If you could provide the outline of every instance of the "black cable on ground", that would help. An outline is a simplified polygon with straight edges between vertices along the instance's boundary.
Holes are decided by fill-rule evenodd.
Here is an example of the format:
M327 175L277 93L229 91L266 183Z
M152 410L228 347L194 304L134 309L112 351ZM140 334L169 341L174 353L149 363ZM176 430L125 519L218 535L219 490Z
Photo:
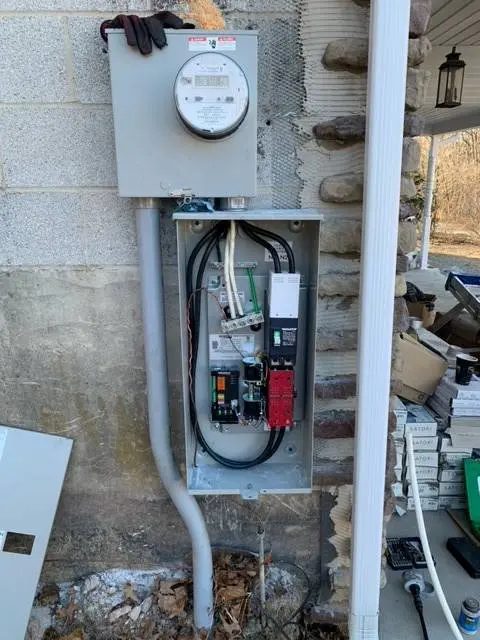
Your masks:
M286 253L289 264L289 273L295 273L296 268L295 263L295 259L293 251L290 245L287 240L281 236L275 233L260 227L255 226L245 221L243 224L244 232L247 228L251 231L257 234L271 239L279 243L284 249Z
M255 459L244 461L228 459L212 449L206 440L199 425L195 402L196 374L200 329L201 313L201 300L203 279L208 259L213 248L225 233L225 225L220 223L203 236L192 252L187 265L187 291L189 306L188 318L191 334L190 352L189 356L190 362L191 385L189 402L190 408L191 424L199 444L214 460L226 467L236 469L248 469L263 463L274 455L280 446L285 436L285 430L271 430L266 447ZM205 250L199 265L194 290L193 285L193 272L196 259L200 251L206 245ZM274 248L270 245L272 252L272 259L276 260L280 268L280 261ZM263 245L268 247L269 243L265 241Z
M420 587L416 584L411 584L409 588L413 598L415 607L417 611L419 616L422 629L423 635L424 640L429 640L428 632L423 612L423 602L421 596Z

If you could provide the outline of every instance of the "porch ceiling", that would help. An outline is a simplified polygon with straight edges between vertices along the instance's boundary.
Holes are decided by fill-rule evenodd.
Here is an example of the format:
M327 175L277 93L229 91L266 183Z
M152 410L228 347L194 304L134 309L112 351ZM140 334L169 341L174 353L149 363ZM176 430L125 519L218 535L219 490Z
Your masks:
M480 126L480 0L433 0L433 10L428 35L433 45L433 50L424 67L432 72L432 76L425 105L420 113L426 118L428 130L434 133L443 133ZM463 58L467 64L466 68L462 106L452 109L435 109L438 76L438 69L441 63L445 61L445 55L450 52L452 46L458 46Z

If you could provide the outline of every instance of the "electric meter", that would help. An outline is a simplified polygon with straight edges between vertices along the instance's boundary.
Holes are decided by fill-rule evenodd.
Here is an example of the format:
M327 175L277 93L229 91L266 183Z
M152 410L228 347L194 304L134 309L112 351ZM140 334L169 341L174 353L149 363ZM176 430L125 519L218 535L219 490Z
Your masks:
M181 119L190 131L203 138L212 139L219 139L228 136L238 129L247 114L249 105L249 88L245 74L239 65L232 59L220 53L200 53L189 59L181 68L175 81L174 92L177 111Z

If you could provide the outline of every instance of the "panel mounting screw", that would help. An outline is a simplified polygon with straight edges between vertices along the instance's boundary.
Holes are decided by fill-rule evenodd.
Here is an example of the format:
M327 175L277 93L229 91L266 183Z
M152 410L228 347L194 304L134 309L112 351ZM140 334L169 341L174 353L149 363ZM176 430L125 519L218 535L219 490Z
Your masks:
M190 223L190 227L192 232L195 233L200 233L203 231L204 227L204 222L200 220L195 220Z
M289 221L289 230L292 232L296 233L300 232L303 228L304 224L303 221L299 220L293 220Z

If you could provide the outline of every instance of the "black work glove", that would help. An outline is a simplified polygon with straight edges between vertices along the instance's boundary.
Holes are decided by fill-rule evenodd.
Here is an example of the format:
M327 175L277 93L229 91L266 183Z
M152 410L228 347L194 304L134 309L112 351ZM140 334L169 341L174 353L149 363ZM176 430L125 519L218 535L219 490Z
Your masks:
M193 24L185 23L182 19L171 12L167 11L162 11L151 16L143 18L135 15L125 15L121 14L110 20L104 21L100 27L100 33L104 41L107 42L106 28L123 28L126 36L127 42L130 46L138 48L142 55L147 55L152 53L152 40L160 50L167 44L164 28L177 29L192 29L196 27Z

